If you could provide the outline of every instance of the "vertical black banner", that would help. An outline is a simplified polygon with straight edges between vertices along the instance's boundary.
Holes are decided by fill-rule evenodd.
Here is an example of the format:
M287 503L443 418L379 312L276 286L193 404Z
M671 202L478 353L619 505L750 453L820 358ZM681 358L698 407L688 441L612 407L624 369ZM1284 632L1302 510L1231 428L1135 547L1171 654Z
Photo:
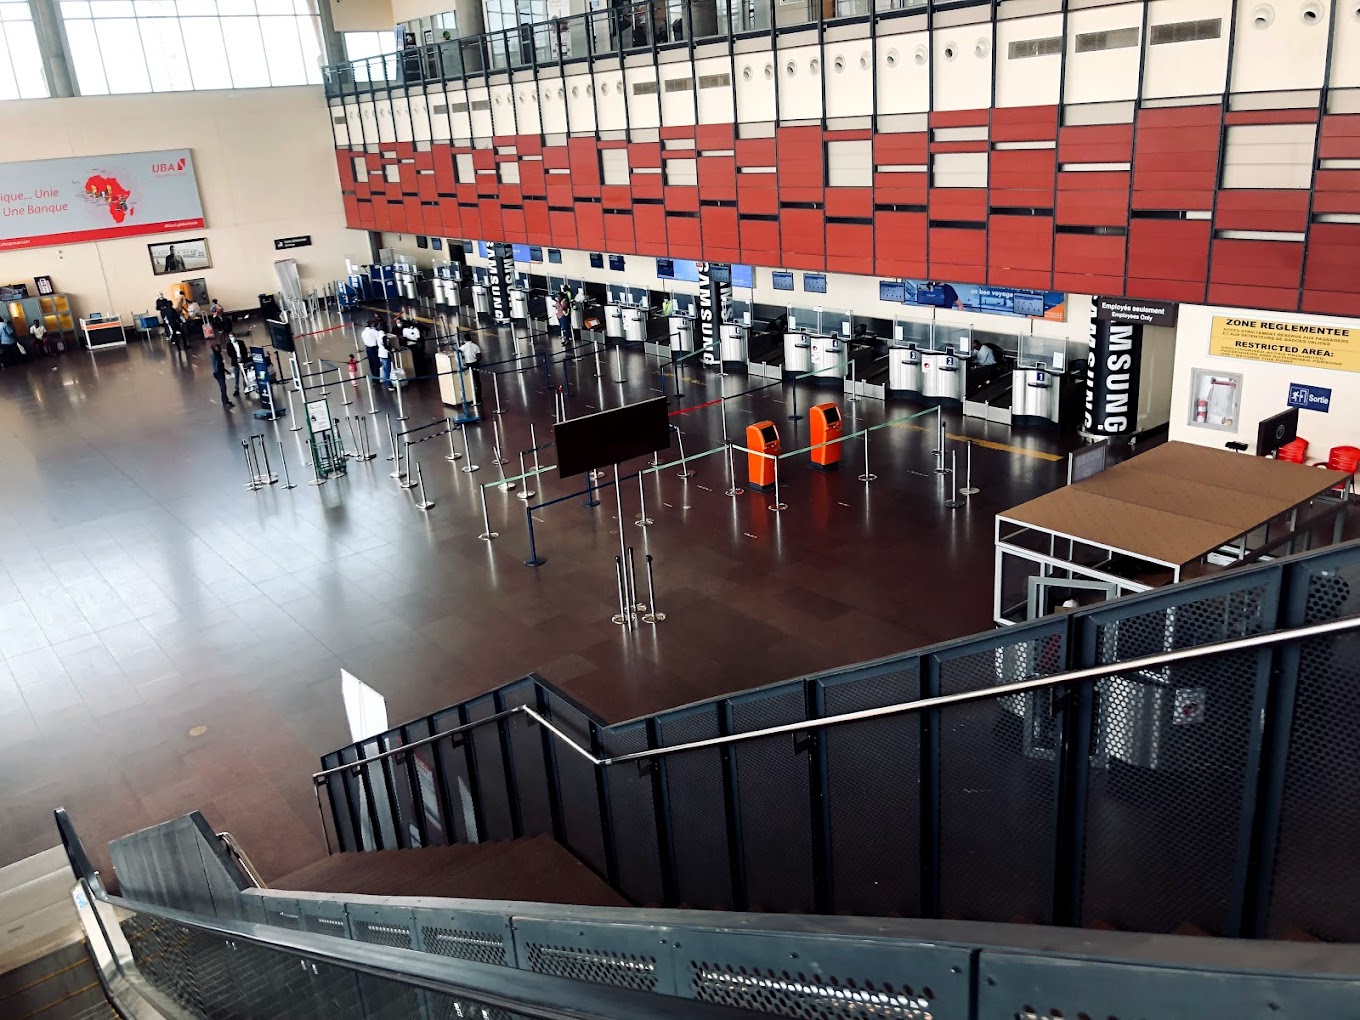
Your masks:
M1093 435L1111 437L1131 436L1137 430L1137 411L1141 364L1142 327L1131 323L1115 322L1099 318L1099 298L1092 300L1088 339L1087 380L1084 432Z
M725 271L716 273L712 271L713 264L700 261L697 265L699 281L698 310L698 349L718 352L720 325L731 304L732 287L730 281L732 268L725 264L718 264L717 268Z
M497 242L491 245L490 274L491 307L494 320L499 323L510 321L510 309L509 290L514 278L514 265L512 244Z

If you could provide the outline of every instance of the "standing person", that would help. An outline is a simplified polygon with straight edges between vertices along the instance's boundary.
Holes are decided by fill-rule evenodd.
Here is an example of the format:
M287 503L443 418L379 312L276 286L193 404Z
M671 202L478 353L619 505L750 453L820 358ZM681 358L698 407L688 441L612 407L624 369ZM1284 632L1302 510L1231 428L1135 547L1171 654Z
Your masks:
M48 331L41 318L35 318L29 326L29 333L34 342L33 346L35 353L45 355L49 353L45 342L45 337Z
M182 315L176 306L172 305L164 310L165 323L171 340L175 347L181 351L185 351L185 340L183 332L184 327Z
M8 320L0 317L0 365L9 365L17 362L18 350L18 342L12 326Z
M392 353L391 342L394 338L389 337L387 333L379 331L379 340L377 350L377 356L381 364L381 370L380 374L381 384L390 389L395 389L391 382L391 371Z
M155 303L155 308L162 323L164 335L166 339L173 339L173 334L167 313L173 309L173 303L166 298L162 292L158 297Z
M573 329L571 320L572 304L566 285L564 283L556 298L556 309L560 330L564 345L571 345L573 337Z
M361 334L361 338L364 343L370 378L379 378L379 350L383 337L383 333L377 326L376 320L370 319L367 325Z
M225 334L234 372L234 395L239 397L243 376L247 381L247 389L249 392L249 383L251 358L247 345L243 339L232 334L228 330Z
M359 373L359 367L356 358L354 354L350 354L347 366L349 376L353 388L357 389Z
M471 335L467 333L466 338L459 348L464 368L471 371L473 377L474 403L480 403L482 395L481 373L476 371L475 367L481 356L481 349Z
M218 384L224 408L230 409L235 406L228 396L226 388L226 370L222 348L219 343L214 343L211 348L211 371Z
M209 316L212 317L216 317L221 315L224 310L217 299L210 299Z

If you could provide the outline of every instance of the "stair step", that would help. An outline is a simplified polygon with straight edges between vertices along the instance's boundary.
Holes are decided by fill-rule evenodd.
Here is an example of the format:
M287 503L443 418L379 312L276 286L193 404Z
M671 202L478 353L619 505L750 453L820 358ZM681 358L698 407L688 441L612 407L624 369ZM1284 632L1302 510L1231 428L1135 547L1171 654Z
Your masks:
M60 903L69 903L70 892L76 881L69 871L64 874L59 872L38 877L24 884L12 888L0 895L0 932L4 932L12 925L31 914Z
M112 1015L82 941L77 942L0 976L0 1016L17 1020L73 1020L77 1018Z
M363 895L518 900L600 906L628 906L627 902L549 835L513 841L403 850L336 854L274 882L270 887L275 891L295 891Z
M70 877L70 882L74 884L74 877L71 873L64 848L57 846L4 867L0 869L0 894L55 872L63 872Z

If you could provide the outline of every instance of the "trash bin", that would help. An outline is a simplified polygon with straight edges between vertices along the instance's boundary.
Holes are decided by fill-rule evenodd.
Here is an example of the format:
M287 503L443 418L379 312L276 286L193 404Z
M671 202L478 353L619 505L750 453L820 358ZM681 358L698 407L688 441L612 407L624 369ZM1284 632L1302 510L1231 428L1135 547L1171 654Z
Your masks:
M777 428L772 421L767 420L749 425L746 429L746 444L748 451L748 485L762 491L773 489L776 469L775 461L769 457L778 456L782 448ZM758 456L760 452L771 456Z
M811 461L814 468L820 470L837 470L841 457L841 443L836 441L841 438L843 431L843 420L837 405L833 401L812 406L809 410L809 418L811 426Z

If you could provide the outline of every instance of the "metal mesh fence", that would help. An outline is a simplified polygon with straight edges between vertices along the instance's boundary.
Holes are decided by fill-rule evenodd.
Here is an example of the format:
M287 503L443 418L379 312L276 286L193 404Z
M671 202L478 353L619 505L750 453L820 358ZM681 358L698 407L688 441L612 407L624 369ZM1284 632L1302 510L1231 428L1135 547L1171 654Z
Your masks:
M731 874L725 802L722 755L716 748L677 753L664 759L661 766L666 786L675 853L676 891L678 905L714 909L732 909ZM665 714L657 723L662 744L681 744L719 736L718 707L711 704Z
M513 838L512 810L504 761L502 755L501 730L498 723L475 728L465 736L471 743L476 771L476 790L484 821L486 831L481 834L482 840L499 840ZM497 713L494 701L490 696L473 701L468 707L469 722L487 718Z
M1273 938L1316 938L1354 942L1360 935L1360 883L1356 880L1355 863L1360 856L1360 634L1352 633L1303 641L1298 657L1298 680L1281 710L1292 711L1266 935ZM1301 617L1290 622L1312 624L1360 615L1360 555L1325 557L1299 566L1300 577L1292 587L1303 603Z
M598 872L604 874L606 867L602 823L595 767L581 756L566 748L558 747L556 756L565 842L574 853ZM547 716L582 747L592 747L590 723L582 712L556 695L549 695Z
M545 763L543 730L526 716L518 714L505 721L508 737L523 836L529 836L553 833L548 784L548 770ZM502 692L502 705L506 709L522 706L536 707L537 687L532 681L526 681Z
M646 906L661 905L663 901L662 865L657 827L652 765L644 762L611 768L606 772L606 786L613 827L619 888L632 902ZM601 736L604 755L620 755L647 749L647 727L640 723L604 731Z

